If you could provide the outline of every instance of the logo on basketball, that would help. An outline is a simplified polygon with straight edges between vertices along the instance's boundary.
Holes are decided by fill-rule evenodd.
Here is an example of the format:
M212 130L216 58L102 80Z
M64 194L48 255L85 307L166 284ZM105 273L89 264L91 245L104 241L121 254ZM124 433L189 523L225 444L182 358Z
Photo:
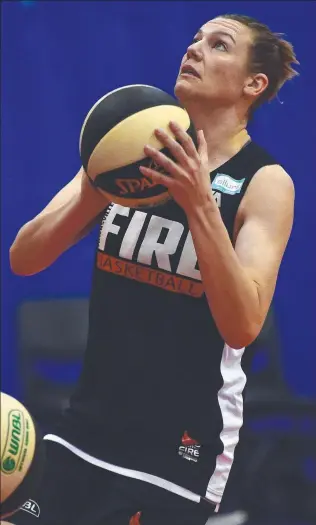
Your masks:
M11 410L8 415L8 422L6 442L5 445L1 460L1 468L2 472L6 474L10 474L14 473L16 469L19 462L22 450L24 433L24 422L23 413L18 410Z
M179 447L178 454L188 461L194 461L196 464L200 456L200 444L194 439L189 436L187 431L185 431L181 441L183 444Z
M158 185L157 183L145 177L139 173L139 176L134 178L119 178L115 179L115 184L119 189L119 195L124 196L128 194L132 194L141 193L145 191ZM148 165L149 168L163 174L169 174L151 158Z
M31 499L30 499L26 501L21 508L23 510L29 513L38 518L39 518L40 514L40 508L38 504L38 503Z
M136 178L116 179L115 184L120 190L118 195L134 194L138 192L142 192L149 188L156 186L157 184L144 177L139 177L141 178Z
M2 464L2 471L8 474L14 472L15 468L16 468L16 464L15 460L11 457L6 457L8 458L5 458Z

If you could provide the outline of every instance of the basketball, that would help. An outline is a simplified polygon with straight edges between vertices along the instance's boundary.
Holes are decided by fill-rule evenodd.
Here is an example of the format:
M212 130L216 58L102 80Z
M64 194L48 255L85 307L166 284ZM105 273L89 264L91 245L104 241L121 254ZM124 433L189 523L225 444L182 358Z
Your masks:
M30 496L30 492L39 481L41 476L44 459L43 442L38 429L30 414L24 406L14 398L2 392L1 393L1 505L0 518L8 516L18 509Z
M188 114L172 96L155 87L144 85L132 85L117 89L105 95L95 103L84 120L80 135L79 147L82 164L88 176L95 186L101 190L109 200L121 205L133 208L148 207L162 204L169 199L168 191L164 186L156 184L143 176L139 170L140 166L152 167L158 171L162 172L144 152L144 148L146 144L158 149L171 158L169 151L159 142L154 133L155 128L163 128L170 136L174 137L169 127L170 120L176 121L192 138L196 145L196 134Z

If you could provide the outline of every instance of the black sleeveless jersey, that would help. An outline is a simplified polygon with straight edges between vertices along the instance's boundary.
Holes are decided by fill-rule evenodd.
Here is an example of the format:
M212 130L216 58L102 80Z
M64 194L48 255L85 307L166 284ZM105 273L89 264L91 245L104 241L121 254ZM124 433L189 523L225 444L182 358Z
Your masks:
M172 199L167 204L152 208L135 210L112 203L105 209L98 240L90 304L89 335L81 378L57 434L91 456L104 462L105 467L132 477L155 483L175 492L174 487L183 487L187 492L181 495L195 494L220 502L232 464L243 416L243 398L251 353L244 349L233 350L223 340L214 322L204 293L195 250L185 214ZM225 164L210 174L210 182L223 221L232 240L237 210L251 180L259 169L277 162L257 144L250 142Z

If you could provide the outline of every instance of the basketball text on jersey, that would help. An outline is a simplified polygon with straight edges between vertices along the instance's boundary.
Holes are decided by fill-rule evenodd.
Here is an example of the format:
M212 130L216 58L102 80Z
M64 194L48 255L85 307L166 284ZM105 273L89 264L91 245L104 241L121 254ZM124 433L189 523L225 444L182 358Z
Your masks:
M101 270L161 288L165 290L198 298L203 295L203 288L200 272L197 267L197 258L191 234L189 230L180 222L153 215L149 216L146 211L135 210L113 203L106 210L102 223L98 246L97 267ZM107 244L113 235L117 236L117 246L116 253L109 255L107 251ZM218 206L220 206L220 194L213 193Z

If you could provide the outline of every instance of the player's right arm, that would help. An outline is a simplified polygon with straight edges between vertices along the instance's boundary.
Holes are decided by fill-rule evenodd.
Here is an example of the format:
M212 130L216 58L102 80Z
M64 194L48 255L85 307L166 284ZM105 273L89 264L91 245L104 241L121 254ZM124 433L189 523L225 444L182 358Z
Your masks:
M65 251L89 233L95 224L99 215L108 203L105 197L91 185L82 167L75 177L63 188L59 192L39 214L20 229L10 249L10 263L12 271L18 275L28 276L38 273L51 265Z

